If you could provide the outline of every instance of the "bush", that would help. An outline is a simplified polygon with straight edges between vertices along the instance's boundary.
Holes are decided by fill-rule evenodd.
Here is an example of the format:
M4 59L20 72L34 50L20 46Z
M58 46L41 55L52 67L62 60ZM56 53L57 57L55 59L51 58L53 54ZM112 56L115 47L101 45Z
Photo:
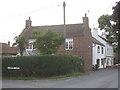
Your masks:
M94 71L99 69L99 65L98 64L94 64L96 65L93 65L92 70L93 68L93 72Z
M79 72L81 71L81 61L79 57L70 55L46 55L42 56L28 56L12 57L4 57L2 61L2 73L3 77L7 76L12 77L46 77L50 76L66 74L66 73ZM16 70L6 69L9 67L20 67L20 69Z

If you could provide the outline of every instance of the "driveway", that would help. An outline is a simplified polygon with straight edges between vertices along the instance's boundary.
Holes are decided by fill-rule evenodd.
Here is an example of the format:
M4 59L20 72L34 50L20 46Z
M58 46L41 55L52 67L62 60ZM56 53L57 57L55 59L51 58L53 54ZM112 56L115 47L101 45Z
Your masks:
M104 70L92 71L90 72L86 75L74 78L61 79L57 80L3 80L2 84L3 86L3 88L118 88L118 69L102 69Z

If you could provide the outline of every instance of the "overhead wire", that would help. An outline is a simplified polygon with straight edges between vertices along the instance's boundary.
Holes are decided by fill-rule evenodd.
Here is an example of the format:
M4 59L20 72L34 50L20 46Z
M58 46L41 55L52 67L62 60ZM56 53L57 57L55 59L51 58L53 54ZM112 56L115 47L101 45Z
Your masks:
M60 6L61 3L57 4L54 4L46 7L34 9L34 10L23 13L18 14L12 17L17 17L26 15L35 13L48 10L55 8L59 6Z
M107 13L111 7L113 3L115 0L112 0L109 5L108 7L102 15L108 14ZM98 22L97 20L95 24L93 24L93 29L95 25L97 25Z

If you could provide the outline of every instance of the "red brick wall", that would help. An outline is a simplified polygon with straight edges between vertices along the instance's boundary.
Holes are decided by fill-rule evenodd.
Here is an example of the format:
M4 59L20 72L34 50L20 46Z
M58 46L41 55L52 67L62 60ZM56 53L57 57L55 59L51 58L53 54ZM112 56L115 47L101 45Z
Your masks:
M92 58L91 55L92 57L91 53L92 55L91 50L92 50L91 47L92 44L87 40L89 39L85 40L87 39L83 37L72 37L73 39L73 50L65 50L66 55L67 54L70 54L78 56L83 56L84 64L84 69L85 71L89 71L92 70ZM57 53L55 54L64 54L64 46L62 45L59 49ZM90 48L89 46L90 43Z
M92 38L90 30L87 24L85 24L83 25L84 33L83 37L67 37L69 38L73 38L73 50L65 50L66 55L67 54L70 54L79 56L83 56L84 64L84 70L87 71L91 71L92 69ZM57 53L55 54L64 54L64 45L62 45L59 49Z

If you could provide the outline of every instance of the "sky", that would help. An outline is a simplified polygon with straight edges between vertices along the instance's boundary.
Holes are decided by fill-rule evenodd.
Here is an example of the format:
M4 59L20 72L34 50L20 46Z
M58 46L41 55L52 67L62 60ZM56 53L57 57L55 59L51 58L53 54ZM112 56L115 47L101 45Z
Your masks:
M50 25L54 25L63 24L63 1L67 2L66 3L66 24L71 24L82 23L82 17L84 17L86 13L89 18L89 25L91 29L95 27L97 28L98 27L98 23L97 22L98 18L104 14L112 14L112 7L116 5L115 2L117 2L120 0L0 0L0 38L0 42L7 43L9 40L11 43L11 45L14 41L14 37L18 36L23 30L25 27L25 21L26 19L27 21L30 16L32 21L32 26Z

